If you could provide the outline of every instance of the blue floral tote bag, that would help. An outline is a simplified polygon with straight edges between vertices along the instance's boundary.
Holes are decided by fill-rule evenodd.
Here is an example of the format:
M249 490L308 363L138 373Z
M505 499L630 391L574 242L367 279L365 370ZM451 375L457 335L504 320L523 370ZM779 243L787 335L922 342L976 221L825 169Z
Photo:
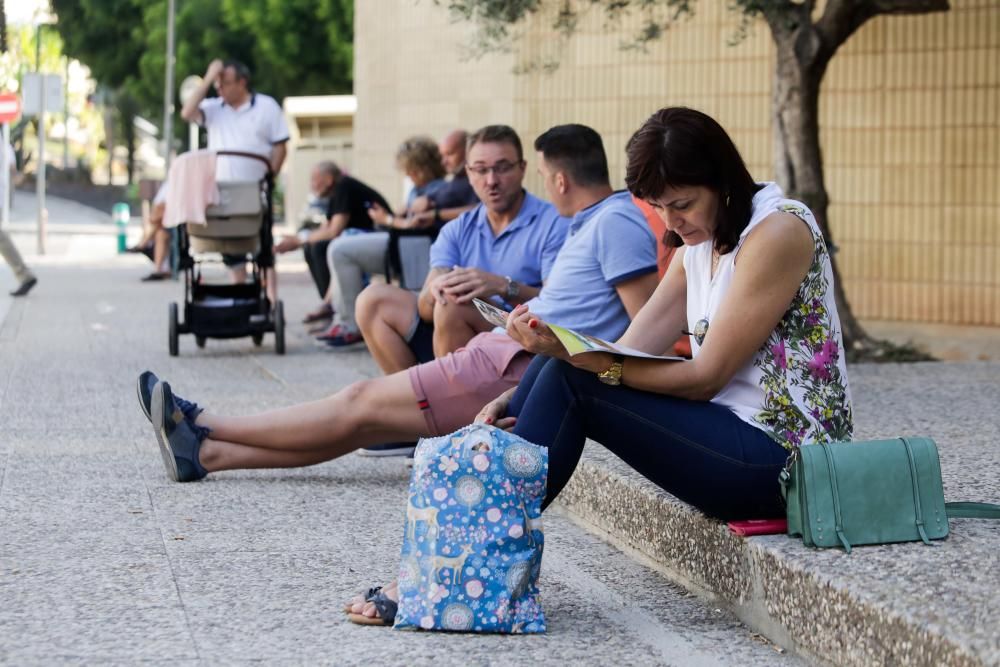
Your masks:
M400 598L394 628L509 633L542 633L546 627L537 587L544 542L540 507L545 496L548 465L548 450L495 427L475 423L446 436L421 440L415 454L398 579Z

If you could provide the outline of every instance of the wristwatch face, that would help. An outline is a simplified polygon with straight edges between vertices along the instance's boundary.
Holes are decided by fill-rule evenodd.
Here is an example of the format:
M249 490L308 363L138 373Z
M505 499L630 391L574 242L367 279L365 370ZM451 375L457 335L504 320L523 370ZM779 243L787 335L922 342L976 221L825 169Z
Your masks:
M507 279L506 292L506 297L509 299L517 297L519 293L519 286L517 282L508 277Z
M598 374L598 377L601 382L611 385L617 385L621 383L622 364L619 362L614 362L610 368Z

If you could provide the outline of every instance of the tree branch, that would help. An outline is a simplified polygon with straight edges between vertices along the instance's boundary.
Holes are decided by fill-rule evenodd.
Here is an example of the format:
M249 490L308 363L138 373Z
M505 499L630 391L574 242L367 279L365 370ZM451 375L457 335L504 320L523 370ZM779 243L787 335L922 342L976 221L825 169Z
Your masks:
M882 14L894 14L898 15L930 13L949 10L949 0L829 0L824 9L822 17L814 24L822 42L821 55L827 62L842 44L869 19Z

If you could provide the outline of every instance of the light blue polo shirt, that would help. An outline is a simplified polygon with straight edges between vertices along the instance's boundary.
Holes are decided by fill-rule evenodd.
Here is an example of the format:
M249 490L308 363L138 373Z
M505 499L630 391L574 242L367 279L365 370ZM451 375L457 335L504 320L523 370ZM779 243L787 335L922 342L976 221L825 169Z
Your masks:
M626 280L657 271L656 242L643 214L634 204L628 191L619 191L578 213L572 220L567 238L539 295L528 302L529 309L544 320L610 341L615 341L622 335L631 321L614 286Z
M560 216L551 204L525 192L525 198L515 218L499 235L495 235L488 221L486 209L482 204L444 225L430 250L430 264L432 268L473 267L501 276L510 276L517 282L536 287L546 281L566 237L570 221Z

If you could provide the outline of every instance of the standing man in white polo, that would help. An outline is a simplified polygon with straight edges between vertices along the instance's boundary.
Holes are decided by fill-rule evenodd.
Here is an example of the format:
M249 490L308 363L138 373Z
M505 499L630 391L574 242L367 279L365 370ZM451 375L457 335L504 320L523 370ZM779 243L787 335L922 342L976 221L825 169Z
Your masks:
M197 123L207 129L209 149L255 153L269 160L272 172L277 175L286 156L289 132L281 107L272 97L252 90L250 70L240 61L215 59L209 64L203 81L184 105L180 115L185 121ZM256 161L244 158L221 156L217 164L217 181L247 181L258 180L264 176L264 166ZM276 298L276 285L273 267L274 256L272 247L261 247L259 260L265 271L269 297ZM246 278L245 260L241 257L224 256L225 261L232 271L234 282L243 282ZM206 94L213 85L219 96L206 99Z

